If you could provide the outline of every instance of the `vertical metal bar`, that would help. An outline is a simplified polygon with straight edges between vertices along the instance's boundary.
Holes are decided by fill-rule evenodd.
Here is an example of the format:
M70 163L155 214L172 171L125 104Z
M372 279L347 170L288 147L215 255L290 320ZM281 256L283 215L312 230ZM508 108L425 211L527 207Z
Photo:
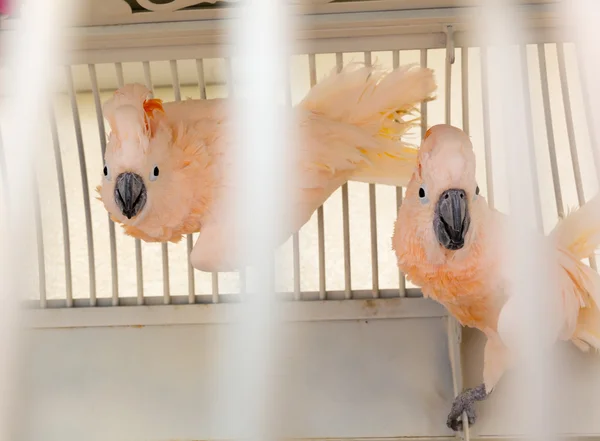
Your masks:
M299 232L294 232L292 236L293 256L293 267L294 289L294 299L297 301L301 299L301 278L300 259L300 255ZM291 107L291 86L289 82L289 72L286 78L286 88L285 93L286 105Z
M489 87L487 61L487 47L481 47L480 51L481 74L482 96L483 127L484 143L484 148L486 175L486 180L488 204L492 209L495 207L492 160L491 145L490 111L489 108Z
M228 58L224 61L226 61L226 69L227 81L228 93L228 97L233 97L234 95L235 90L234 85L233 64L231 58Z
M374 184L369 184L369 190L370 226L371 254L372 285L373 298L379 298L379 283L378 260L377 228L376 205L376 188Z
M201 99L206 99L206 88L204 72L204 64L203 59L196 59L197 78L200 95Z
M575 137L575 133L570 98L570 94L567 75L563 43L557 43L557 55L560 81L566 122L568 139L572 161L572 166L576 184L576 190L578 198L578 204L582 206L585 202L585 197L582 182L582 178Z
M193 247L193 235L188 233L186 238L188 258L188 303L192 304L195 303L195 278L194 269L191 264L190 257ZM175 101L181 101L181 92L178 68L176 60L170 60L170 64L172 85L174 91Z
M377 227L376 193L376 188L375 184L369 183L369 201L370 223L371 258L372 285L373 297L375 298L379 297L379 281L378 258ZM367 66L372 66L372 55L370 51L364 52L365 64Z
M345 297L348 299L352 298L351 277L351 265L350 242L349 213L349 194L348 183L342 184L342 205L343 227L343 241L344 253ZM343 68L343 54L339 52L336 55L336 67L339 74Z
M579 206L585 205L585 195L582 182L582 178L576 143L572 112L570 100L570 95L566 67L564 49L564 43L557 43L557 55L560 81L566 122L568 139L571 157L572 167L574 175ZM594 253L589 258L590 266L597 271L597 263Z
M399 281L399 286L398 297L406 297L406 282L404 273L400 270L398 271ZM402 191L402 187L396 187L396 203L397 211L399 210L402 204L403 195ZM393 50L393 69L399 68L400 64L400 50Z
M325 245L324 218L324 207L320 206L317 211L318 241L318 254L319 276L319 296L320 300L326 300L326 290ZM310 87L314 87L317 83L316 66L316 58L315 54L308 54L309 67Z
M102 158L104 162L106 147L106 137L104 121L95 65L89 64L88 66L97 119ZM117 263L116 236L114 223L110 218L110 216L107 212L107 218L109 230L109 238L111 262L112 299L113 306L117 306L119 302L118 268ZM89 306L95 306L94 303Z
M428 128L428 105L426 101L422 101L420 106L421 120L421 139L423 139ZM428 61L428 56L427 49L421 49L420 54L420 63L421 67L427 67Z
M163 304L170 304L170 276L169 272L168 249L168 243L161 243L162 259L163 286Z
M118 87L120 88L124 86L124 76L122 64L123 63L117 62L115 64L115 72L116 74Z
M66 302L67 306L72 306L73 301L72 278L70 243L70 236L68 218L68 212L64 174L60 144L57 126L53 108L50 106L49 118L56 170L58 182L60 206L61 210L62 231L63 237L63 249L65 268L65 288Z
M462 120L463 130L468 136L470 133L469 108L469 92L468 85L469 81L468 72L468 57L469 47L461 47L461 81L462 103Z
M525 46L520 46L521 70L521 74L523 77L523 93L525 105L526 131L527 141L530 146L529 153L531 164L537 164L534 145L534 141L532 129L531 102L530 93L528 69L528 60ZM541 206L541 199L539 187L539 180L536 167L532 167L531 171L532 175L533 192L535 204L535 212L536 224L539 230L543 232L543 218Z
M299 239L299 233L295 232L292 236L293 256L293 268L294 290L294 300L301 300L301 285L300 262Z
M170 281L169 266L168 247L168 243L164 242L161 245L162 262L163 284L163 304L170 304ZM146 87L151 91L152 95L154 95L154 90L152 82L151 73L149 62L142 63L143 64Z
M38 182L34 175L33 187L35 224L37 240L38 268L39 279L38 284L39 288L40 304L40 308L46 308L47 304L46 276L45 265L45 255L43 234L42 225Z
M199 90L201 99L205 99L207 98L205 78L204 71L204 64L203 59L197 59L196 61L197 77ZM219 303L219 276L218 272L211 272L212 294L212 299L213 303Z
M214 272L215 273L212 273L211 283L212 297L212 302L215 303L219 303L220 299L219 292L219 282L218 273Z
M557 160L555 141L553 130L551 109L550 105L548 80L546 58L544 44L538 44L537 47L541 82L544 111L549 154L552 174L555 198L559 218L564 217L564 209Z
M445 102L444 100L445 107L445 124L451 124L451 89L452 81L451 83L452 65L454 62L454 53L452 27L448 25L447 36L446 50L445 67Z
M89 296L91 304L96 302L96 286L95 261L90 202L89 188L82 132L76 94L73 81L72 71L70 66L65 66L65 72L67 80L68 91L70 99L74 124L76 138L79 156L85 214L89 271ZM72 302L67 302L67 306L72 306Z
M174 95L175 101L181 101L181 93L179 77L177 62L176 60L170 60L170 65L172 85L174 91Z
M142 306L144 303L144 295L143 274L142 253L141 240L136 238L134 240L135 247L136 265L137 304ZM115 63L115 69L119 88L124 87L124 77L122 65L121 63ZM149 62L144 62L143 65L146 82L147 84L150 77Z

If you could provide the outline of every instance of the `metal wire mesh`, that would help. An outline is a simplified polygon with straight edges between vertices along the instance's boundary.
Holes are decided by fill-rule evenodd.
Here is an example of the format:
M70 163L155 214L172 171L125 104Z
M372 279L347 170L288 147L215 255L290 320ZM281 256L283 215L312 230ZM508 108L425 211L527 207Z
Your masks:
M148 303L151 298L162 295L163 303L202 302L219 302L226 296L241 293L243 273L207 274L192 270L187 257L197 234L178 244L150 244L128 237L109 220L101 204L93 199L93 188L98 184L106 140L100 105L115 89L125 83L138 81L151 87L157 97L167 101L181 99L226 97L235 65L227 60L210 58L70 66L64 70L65 93L56 97L49 119L48 148L41 148L38 172L43 240L43 267L47 302L37 299L40 306L111 305ZM402 197L402 189L350 182L339 189L314 215L310 221L278 251L277 290L296 300L413 296L421 294L397 270L390 242L394 218ZM527 76L525 95L531 109L531 134L537 152L540 196L539 214L546 232L567 208L582 203L597 187L587 123L585 99L578 76L575 47L567 43L522 45L523 71ZM477 174L482 192L493 206L501 210L508 209L502 147L493 143L496 128L490 127L488 77L484 62L489 53L487 47L455 48L456 62L447 64L445 48L295 55L290 61L290 97L292 104L297 103L315 83L332 69L354 61L379 64L388 68L410 63L419 63L434 69L439 87L437 100L421 106L422 125L408 135L407 140L417 144L428 127L446 121L465 129L473 139L478 160Z

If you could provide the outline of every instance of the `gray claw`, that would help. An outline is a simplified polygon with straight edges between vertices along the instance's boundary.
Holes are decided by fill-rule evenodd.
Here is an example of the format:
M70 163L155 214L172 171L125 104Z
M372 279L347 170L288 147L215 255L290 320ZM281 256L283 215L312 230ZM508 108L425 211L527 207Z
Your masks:
M475 402L483 400L488 396L485 389L485 385L483 384L475 388L465 390L455 398L447 420L447 426L454 431L463 431L463 423L462 419L463 413L466 413L469 425L473 425L476 421L477 417L474 407Z

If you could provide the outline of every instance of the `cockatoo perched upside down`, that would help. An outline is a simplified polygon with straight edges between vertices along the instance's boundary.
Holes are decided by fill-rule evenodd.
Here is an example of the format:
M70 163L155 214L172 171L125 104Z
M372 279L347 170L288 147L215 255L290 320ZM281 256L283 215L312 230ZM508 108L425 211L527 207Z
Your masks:
M517 296L511 295L510 282L507 277L503 239L508 220L506 216L489 207L480 193L475 177L476 160L470 139L463 131L448 125L437 125L427 131L419 151L416 169L406 191L406 197L399 211L392 242L400 268L411 281L422 288L423 294L442 303L461 324L481 330L487 338L484 354L483 385L462 392L454 401L446 424L455 431L462 429L461 415L466 412L470 425L475 422L474 402L486 398L516 357L511 343L519 314ZM558 288L556 298L544 298L544 302L554 302L558 314L553 315L551 343L557 339L569 340L586 352L590 347L600 350L600 275L580 260L591 255L600 243L600 197L597 196L562 220L547 237L538 232L549 266L546 274Z
M151 242L177 242L185 234L201 232L189 259L193 266L201 271L228 271L238 269L244 264L235 260L234 219L226 218L218 207L226 189L234 187L227 177L234 164L234 131L228 99L190 100L166 103L150 98L150 91L142 85L130 84L121 88L104 104L103 111L111 129L105 156L104 176L99 191L101 200L114 221L123 224L126 234ZM317 84L295 108L294 168L297 174L289 198L294 208L292 219L281 228L280 244L305 224L314 212L336 189L349 180L394 185L406 185L414 167L417 149L399 140L416 120L411 114L419 102L430 99L436 87L432 70L409 66L386 73L376 68L351 65Z

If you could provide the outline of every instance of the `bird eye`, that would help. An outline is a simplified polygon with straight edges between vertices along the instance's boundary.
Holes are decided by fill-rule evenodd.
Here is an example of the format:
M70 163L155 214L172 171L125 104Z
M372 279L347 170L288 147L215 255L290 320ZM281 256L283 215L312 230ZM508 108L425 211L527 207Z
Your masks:
M155 165L153 168L149 178L151 180L149 181L154 181L158 178L159 174L159 170L158 166Z
M424 185L419 188L419 192L418 192L421 203L425 204L425 203L429 202L429 199L428 199L426 190L425 185Z
M479 195L480 191L479 187L477 185L475 193L477 195Z
M110 179L110 171L107 165L104 165L103 172L103 174L106 179Z

